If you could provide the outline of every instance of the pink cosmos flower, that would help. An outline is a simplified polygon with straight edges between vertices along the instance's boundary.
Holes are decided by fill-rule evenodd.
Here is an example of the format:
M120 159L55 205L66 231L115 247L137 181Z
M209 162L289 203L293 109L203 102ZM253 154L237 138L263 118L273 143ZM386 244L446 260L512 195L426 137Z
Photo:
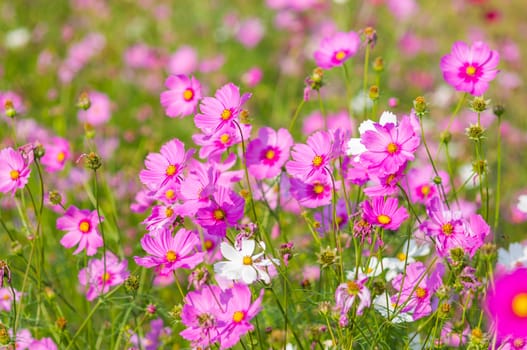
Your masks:
M406 305L399 311L404 312L412 312L414 320L427 316L432 312L432 305L431 300L433 295L442 283L441 277L444 271L444 265L438 265L433 273L429 276L426 275L427 267L421 262L415 262L408 265L406 269L406 274L403 280L403 274L400 274L392 280L392 286L398 291L391 297L391 301L397 305Z
M360 154L360 159L366 163L370 172L375 171L383 174L389 174L397 172L407 161L411 161L415 158L414 154L420 143L420 137L416 134L410 117L403 117L400 123L396 124L390 123L383 125L376 123L373 124L373 130L366 130L361 136L361 142L364 146L366 150Z
M406 167L406 164L403 164L395 173L387 174L376 174L372 176L376 184L368 187L363 190L365 194L370 197L392 195L398 192L400 190L397 186L401 180L404 176L404 171Z
M32 337L31 332L27 329L18 329L17 332L16 336L13 336L12 328L8 330L10 336L14 342L13 345L15 350L20 350L33 349L29 346L33 343L34 339Z
M360 36L355 32L351 31L347 33L343 32L337 32L332 36L324 38L319 45L319 49L315 51L314 56L317 66L318 66L324 69L330 69L334 67L342 65L346 60L355 55L359 48L360 44Z
M17 189L23 188L27 184L30 174L29 162L23 157L21 153L16 151L10 147L0 150L0 193L10 193L14 195Z
M307 144L295 144L291 152L291 155L293 159L286 163L286 167L288 174L295 178L304 179L308 178L315 174L326 174L331 161L335 154L335 150L333 146L331 133L324 131L319 131L312 135L307 140Z
M407 174L406 179L400 183L407 193L409 198L412 203L419 203L426 204L433 198L439 195L439 190L436 184L434 184L433 180L435 176L435 172L430 164L410 169ZM448 193L450 189L449 182L449 176L445 171L439 170L439 175L446 193Z
M161 93L160 100L161 104L165 110L166 115L173 118L175 117L180 118L195 113L198 102L201 98L201 85L198 80L193 77L189 78L184 75L172 75L164 82L168 90Z
M246 159L248 170L250 174L259 180L266 178L273 178L280 174L282 167L289 158L290 149L293 143L292 137L288 130L280 128L277 132L267 126L259 130L258 137L250 142L247 148Z
M199 209L196 214L196 220L203 228L207 229L209 233L214 235L225 236L227 228L235 226L243 216L245 205L245 200L233 191L223 186L219 186L213 195L211 201L208 206Z
M161 230L155 237L147 233L141 240L141 246L149 255L145 257L134 257L135 262L139 265L148 268L157 267L161 268L160 273L165 274L172 272L179 268L192 269L203 261L204 253L198 252L198 248L202 246L199 237L195 231L191 231L181 228L173 237L170 229Z
M203 159L213 157L211 158L216 158L233 146L242 142L242 138L239 129L235 126L230 124L226 124L210 134L194 134L192 137L193 141L199 146L201 146L199 153L199 157ZM244 139L247 140L251 130L251 125L242 124L240 127L242 131Z
M197 52L194 48L190 46L184 45L179 48L175 53L170 56L168 64L168 71L172 74L180 74L189 75L193 73L198 67L198 56Z
M168 338L172 332L171 327L164 327L163 319L160 318L150 321L150 330L143 338L137 334L132 334L130 338L130 342L136 346L136 348L130 348L127 350L137 350L141 349L148 350L156 350L163 346L162 338Z
M238 343L241 337L255 328L250 322L261 310L261 306L264 290L261 288L259 296L255 301L251 303L252 292L246 284L235 284L232 288L226 291L230 297L227 302L225 310L219 317L225 324L220 335L220 341L221 349L226 349L231 347Z
M126 260L120 261L112 252L106 252L106 259L92 259L88 261L87 267L81 270L78 276L79 282L82 286L87 287L86 297L88 301L91 301L100 295L106 293L114 286L122 284L128 276L127 262Z
M374 197L370 200L363 202L363 213L366 220L373 225L379 226L385 229L393 230L397 230L404 221L408 219L409 215L405 207L398 207L398 198L385 198L381 196Z
M298 201L301 206L309 208L315 208L327 205L331 203L333 185L329 174L319 173L312 176L304 180L293 178L291 180L291 195Z
M318 212L314 213L313 218L321 225L316 229L322 235L326 233L332 232L337 225L342 229L348 222L349 220L347 212L346 203L344 199L340 198L337 203L335 210L336 218L336 224L334 223L333 212L333 204L329 205L323 208L322 212Z
M362 315L364 309L370 306L371 302L371 295L369 290L365 285L368 279L369 278L365 275L359 272L357 280L350 280L344 283L341 283L337 288L335 292L335 300L336 308L340 310L341 318L347 319L347 315L354 303L358 299L357 315Z
M89 124L93 126L97 126L105 124L111 117L111 101L106 94L95 91L89 92L89 97L91 104L90 108L87 110L79 110L77 117L80 122Z
M29 349L34 350L57 350L58 348L54 341L53 342L52 338L47 337L37 340L33 340L29 346Z
M97 229L99 222L97 211L81 210L74 206L70 206L63 216L58 218L56 224L57 229L67 231L66 235L61 239L60 243L66 248L70 248L78 244L77 248L73 254L77 254L86 248L86 254L89 256L96 254L98 248L103 246L103 241ZM101 216L101 222L103 219Z
M187 328L179 333L182 337L192 342L192 345L196 347L200 346L204 347L208 347L214 343L219 339L221 329L225 326L226 322L218 318L225 310L224 305L225 299L224 294L219 287L211 285L206 285L201 290L189 292L185 297L184 304L181 314L181 321Z
M217 90L214 97L207 97L203 98L200 104L200 109L201 113L196 114L194 121L195 121L195 125L205 133L209 134L219 129L225 125L233 125L233 121L237 119L239 114L242 110L242 105L251 97L251 93L246 93L240 96L239 87L231 83L228 83Z
M498 52L489 48L486 44L480 41L476 41L469 47L466 43L458 41L453 44L451 53L442 57L440 65L445 81L452 86L458 91L463 91L471 94L475 96L482 96L488 88L490 81L494 79L499 71L497 68L500 57Z
M160 187L171 181L176 182L180 182L180 176L188 161L192 157L194 150L190 149L185 154L185 148L183 142L175 138L164 144L161 148L160 153L150 153L145 160L146 169L141 170L139 176L143 184L153 191L158 191Z
M523 338L527 337L527 268L522 268L517 269L510 273L495 277L494 288L489 285L485 302L485 307L489 318L499 338L511 336Z
M69 142L65 139L58 137L54 137L48 142L44 143L45 153L43 157L41 158L41 162L44 166L46 171L50 172L54 172L61 171L64 167L66 162L70 157L70 147Z
M236 36L237 40L247 48L254 48L260 42L263 37L265 33L265 28L260 19L256 17L250 18L241 22L237 31Z
M13 305L13 296L12 292L10 288L0 288L0 311L5 311L10 312ZM14 298L17 303L19 299L21 294L21 293L15 290L15 293Z
M262 79L263 77L263 70L258 67L252 67L242 75L241 79L247 86L252 88L258 85Z
M22 97L16 93L11 91L0 91L0 115L7 117L6 112L8 108L13 108L16 114L20 114L24 113L26 109L23 103Z

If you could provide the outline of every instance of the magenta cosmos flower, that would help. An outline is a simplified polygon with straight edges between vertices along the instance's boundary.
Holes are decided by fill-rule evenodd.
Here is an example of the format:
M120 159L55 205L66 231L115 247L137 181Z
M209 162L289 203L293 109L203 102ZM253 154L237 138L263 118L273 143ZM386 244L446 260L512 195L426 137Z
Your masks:
M314 175L304 180L293 178L291 180L291 187L290 191L292 196L296 199L301 206L311 208L315 208L327 205L331 203L332 193L332 185L331 176L328 174L314 174Z
M490 285L487 293L487 297L485 302L487 313L499 338L508 336L515 337L527 337L527 268L522 267L508 274L495 277L494 290Z
M211 234L221 236L225 236L227 228L235 226L243 217L245 204L245 200L233 191L220 185L212 196L208 206L199 209L196 214L196 221Z
M183 268L192 269L203 261L203 257L204 253L198 252L198 248L201 247L201 242L196 232L187 230L182 228L173 237L170 229L166 229L159 233L154 237L148 234L141 239L141 246L149 255L145 257L134 257L135 262L139 265L147 268L160 267L162 274L167 274L179 268Z
M250 142L247 148L246 160L249 173L257 179L273 178L280 174L282 167L289 158L290 149L293 143L292 137L288 130L280 128L277 132L269 127L264 127L259 130L258 137Z
M126 260L120 261L112 252L106 252L106 259L93 259L88 262L88 266L79 272L79 283L83 286L88 287L86 295L88 301L91 301L100 295L108 292L111 287L119 285L123 283L129 274Z
M355 32L351 31L349 32L336 32L333 36L324 38L321 42L319 48L315 51L314 56L317 65L324 69L329 69L343 64L346 60L355 55L360 45L360 36Z
M251 96L250 92L240 95L239 87L231 83L228 83L217 90L214 97L206 97L202 99L200 106L201 113L196 114L194 121L195 121L195 125L205 133L210 134L226 125L233 125L233 121L237 119L239 114L242 110L242 106Z
M111 101L107 95L96 91L93 91L89 93L90 104L91 103L89 110L80 110L78 113L78 119L80 122L89 124L93 126L97 126L105 124L111 117L111 108L112 110Z
M173 118L176 117L180 118L195 113L198 102L201 98L201 85L198 80L193 77L190 78L184 75L172 75L165 80L165 85L169 90L161 93L160 100L162 106L164 107L166 115Z
M74 206L70 206L63 216L58 218L56 224L56 228L67 232L60 242L65 248L70 248L78 244L77 248L73 254L77 254L86 248L86 254L89 256L96 254L98 248L103 245L103 241L97 229L99 222L97 213L95 210L91 212L88 210L81 210Z
M69 144L67 140L59 137L54 137L44 144L45 152L44 156L41 158L41 162L44 166L46 171L51 172L55 172L63 170L66 162L70 157L70 148Z
M499 54L497 51L491 49L484 43L480 41L475 42L469 47L466 43L458 41L453 44L451 53L442 57L440 65L445 81L452 86L458 91L463 91L471 94L475 96L482 96L488 88L489 82L495 78L498 72Z
M382 227L382 228L392 230L397 230L400 226L409 216L409 215L405 207L398 207L398 202L397 198L384 198L382 195L371 199L363 203L363 213L365 218L370 224Z
M28 161L21 154L10 147L0 150L0 193L11 193L13 196L17 189L23 188L27 184L30 174L30 170Z
M141 170L139 175L141 182L151 190L156 192L170 181L180 182L180 176L185 167L187 162L192 156L194 152L192 149L185 152L185 147L182 141L175 138L164 144L161 148L160 153L150 153L145 160L146 169Z

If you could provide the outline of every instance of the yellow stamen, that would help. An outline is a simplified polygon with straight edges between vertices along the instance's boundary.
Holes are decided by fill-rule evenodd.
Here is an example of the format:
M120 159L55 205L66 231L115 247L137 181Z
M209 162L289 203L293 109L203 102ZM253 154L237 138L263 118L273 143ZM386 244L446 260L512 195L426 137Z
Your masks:
M527 318L527 293L519 293L513 298L512 303L512 310L515 315L521 318Z
M226 219L225 218L225 213L224 211L220 209L217 209L213 211L213 215L214 219L218 221Z
M204 245L204 246L206 250L210 250L213 246L213 242L210 240L205 240Z
M57 155L57 160L60 164L61 163L65 160L65 153L63 152L59 152Z
M380 224L385 225L390 224L392 220L389 216L382 214L377 216L377 220Z
M335 55L335 59L338 61L342 61L346 56L346 53L343 51L338 51Z
M398 147L395 143L391 142L393 143L389 143L387 147L387 150L389 154L393 154L397 152L398 151Z
M441 229L443 233L444 234L448 236L452 234L454 229L452 224L451 223L447 223L443 225L442 225Z
M266 152L265 157L266 159L270 160L274 159L275 155L275 151L271 149L270 149Z
M313 185L313 190L315 194L320 194L324 192L324 186L318 182Z
M79 225L79 229L82 233L86 233L90 231L91 227L90 223L87 221L81 221Z
M242 321L245 317L245 313L242 311L235 311L233 315L233 321L236 323L238 323Z
M476 68L474 66L470 65L466 68L466 74L470 76L474 76L476 72Z
M227 109L224 109L221 114L222 121L223 120L227 120L231 118L232 117L232 113L231 110Z
M108 272L107 272L103 274L102 279L102 280L106 282L106 281L110 280L111 276Z
M168 218L173 216L174 212L175 211L171 208L169 207L165 209L165 217Z
M167 261L172 262L176 261L178 257L176 253L172 250L168 250L165 256Z
M166 198L170 200L174 198L175 196L175 191L171 189L170 189L166 191L165 196Z
M317 167L321 166L321 165L323 161L323 160L322 156L317 155L313 158L312 162L313 166Z
M348 281L347 284L348 294L351 295L357 295L360 290L360 287L356 282L352 281Z
M405 254L401 252L399 253L398 253L396 257L401 261L404 262L406 259L406 254Z
M11 170L10 173L10 178L14 181L18 180L20 176L20 175L19 171L15 170Z
M165 172L167 176L173 176L177 171L177 167L178 166L170 164L172 165L170 165L166 168L166 172Z
M194 95L194 93L192 89L188 88L189 89L184 90L183 95L183 97L185 101L189 101L193 99Z
M243 264L246 265L252 265L253 262L251 257L249 256L244 256L243 259Z
M421 194L425 197L426 197L430 194L431 190L430 186L426 185L423 185L421 188Z
M420 287L417 287L415 292L417 297L421 299L425 297L426 297L427 293L427 290Z
M229 142L230 138L229 134L225 134L227 133L220 135L220 142L224 144L227 144Z

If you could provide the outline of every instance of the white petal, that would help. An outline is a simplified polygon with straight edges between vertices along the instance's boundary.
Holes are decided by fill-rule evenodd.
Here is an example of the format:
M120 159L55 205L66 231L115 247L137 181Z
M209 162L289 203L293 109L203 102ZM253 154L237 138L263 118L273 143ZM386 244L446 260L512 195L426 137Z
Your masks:
M255 248L255 241L253 240L243 240L241 244L241 255L244 256L252 256L253 253Z
M243 259L243 255L233 247L230 245L224 242L222 242L220 246L220 250L222 254L223 257L229 260L234 261L240 261Z
M365 132L369 130L373 131L375 130L374 123L372 120L366 120L359 125L359 131L360 135L364 134Z
M384 126L385 125L389 123L391 123L397 125L397 119L396 115L388 111L386 111L381 115L379 123Z
M252 267L248 266L244 268L243 268L241 272L241 278L244 283L248 284L252 284L257 278L257 273L255 269Z
M347 148L347 154L350 155L359 155L363 153L367 150L365 146L361 143L359 138L353 138L348 141Z

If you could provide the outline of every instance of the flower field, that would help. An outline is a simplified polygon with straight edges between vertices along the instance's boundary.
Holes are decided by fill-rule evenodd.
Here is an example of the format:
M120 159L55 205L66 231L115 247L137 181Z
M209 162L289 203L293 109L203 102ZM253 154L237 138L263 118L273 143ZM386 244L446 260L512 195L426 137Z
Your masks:
M417 349L527 349L527 155L527 121L521 106L525 103L526 5L522 0L262 0L258 1L78 0L0 2L0 240L0 349L83 349L260 349L264 350Z

